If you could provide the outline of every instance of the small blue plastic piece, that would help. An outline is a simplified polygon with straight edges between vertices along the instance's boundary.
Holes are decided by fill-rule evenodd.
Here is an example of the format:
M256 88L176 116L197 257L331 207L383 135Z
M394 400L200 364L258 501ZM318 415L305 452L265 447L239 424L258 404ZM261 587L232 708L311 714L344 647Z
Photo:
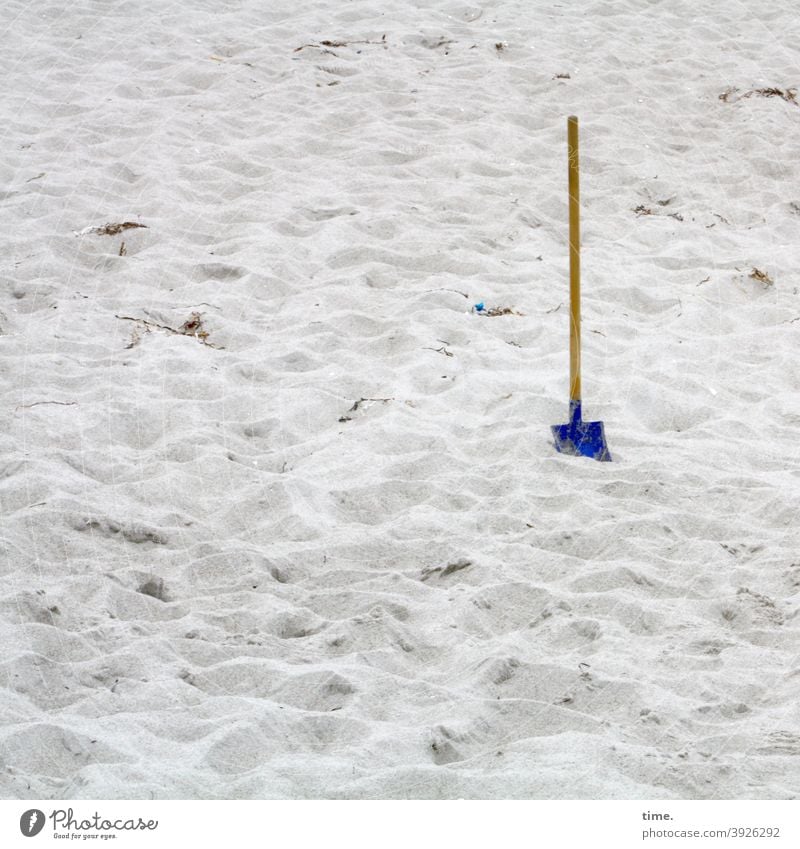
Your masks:
M474 308L476 312L480 312L484 310L485 310L485 306L484 302L479 302L474 305Z
M612 459L606 443L603 422L599 421L591 422L584 422L581 418L581 400L570 400L569 411L570 420L568 424L551 426L556 448L559 452L572 455L580 455L590 457L599 461L611 461Z

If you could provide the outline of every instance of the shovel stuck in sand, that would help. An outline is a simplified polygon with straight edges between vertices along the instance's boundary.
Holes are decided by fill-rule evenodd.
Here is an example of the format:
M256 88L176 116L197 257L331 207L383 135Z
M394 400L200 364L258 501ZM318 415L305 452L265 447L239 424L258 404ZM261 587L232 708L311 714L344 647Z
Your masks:
M605 439L604 428L602 421L586 422L582 420L581 405L580 320L580 249L579 192L578 119L571 115L568 119L568 165L569 211L570 273L570 386L569 423L551 426L556 448L561 453L591 457L600 461L612 461Z

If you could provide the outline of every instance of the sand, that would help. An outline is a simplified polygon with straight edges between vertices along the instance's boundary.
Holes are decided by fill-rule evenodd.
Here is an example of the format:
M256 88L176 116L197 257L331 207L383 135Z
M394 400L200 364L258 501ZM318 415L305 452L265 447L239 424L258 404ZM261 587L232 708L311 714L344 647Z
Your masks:
M0 796L17 799L230 798L795 798L800 787L799 266L798 20L792 3L588 2L580 6L516 1L485 3L109 2L7 2L2 6L2 164L0 168L0 576ZM566 420L568 357L566 115L581 120L584 413L605 423L613 463L563 456L553 450L549 426ZM474 312L477 302L513 311L495 318Z

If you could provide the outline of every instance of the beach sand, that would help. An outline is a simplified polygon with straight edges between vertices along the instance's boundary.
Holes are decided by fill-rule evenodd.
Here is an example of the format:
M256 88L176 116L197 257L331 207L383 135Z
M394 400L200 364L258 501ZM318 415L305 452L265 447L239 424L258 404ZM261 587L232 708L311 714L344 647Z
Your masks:
M0 169L0 576L0 796L19 799L230 798L795 798L800 786L800 447L800 340L798 18L790 2L705 5L686 2L488 3L289 2L7 2L2 6L3 160ZM604 422L613 463L556 454L549 427L567 419L568 331L566 115L581 118L584 414ZM477 303L512 312L493 317L474 312Z

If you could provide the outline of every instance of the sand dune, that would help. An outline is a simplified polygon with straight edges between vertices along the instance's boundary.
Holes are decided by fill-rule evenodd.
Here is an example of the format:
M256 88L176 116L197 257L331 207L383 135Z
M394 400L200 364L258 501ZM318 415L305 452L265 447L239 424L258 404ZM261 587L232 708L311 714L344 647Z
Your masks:
M791 798L800 780L798 337L800 333L797 22L792 4L747 2L702 11L686 2L492 3L290 3L18 2L3 4L3 163L0 167L1 550L0 795L15 798ZM604 420L614 462L603 464L556 454L549 433L567 414L567 236L565 117L581 116L584 297L584 403L588 418ZM472 310L479 301L513 312L490 318ZM107 235L106 224L137 224Z

